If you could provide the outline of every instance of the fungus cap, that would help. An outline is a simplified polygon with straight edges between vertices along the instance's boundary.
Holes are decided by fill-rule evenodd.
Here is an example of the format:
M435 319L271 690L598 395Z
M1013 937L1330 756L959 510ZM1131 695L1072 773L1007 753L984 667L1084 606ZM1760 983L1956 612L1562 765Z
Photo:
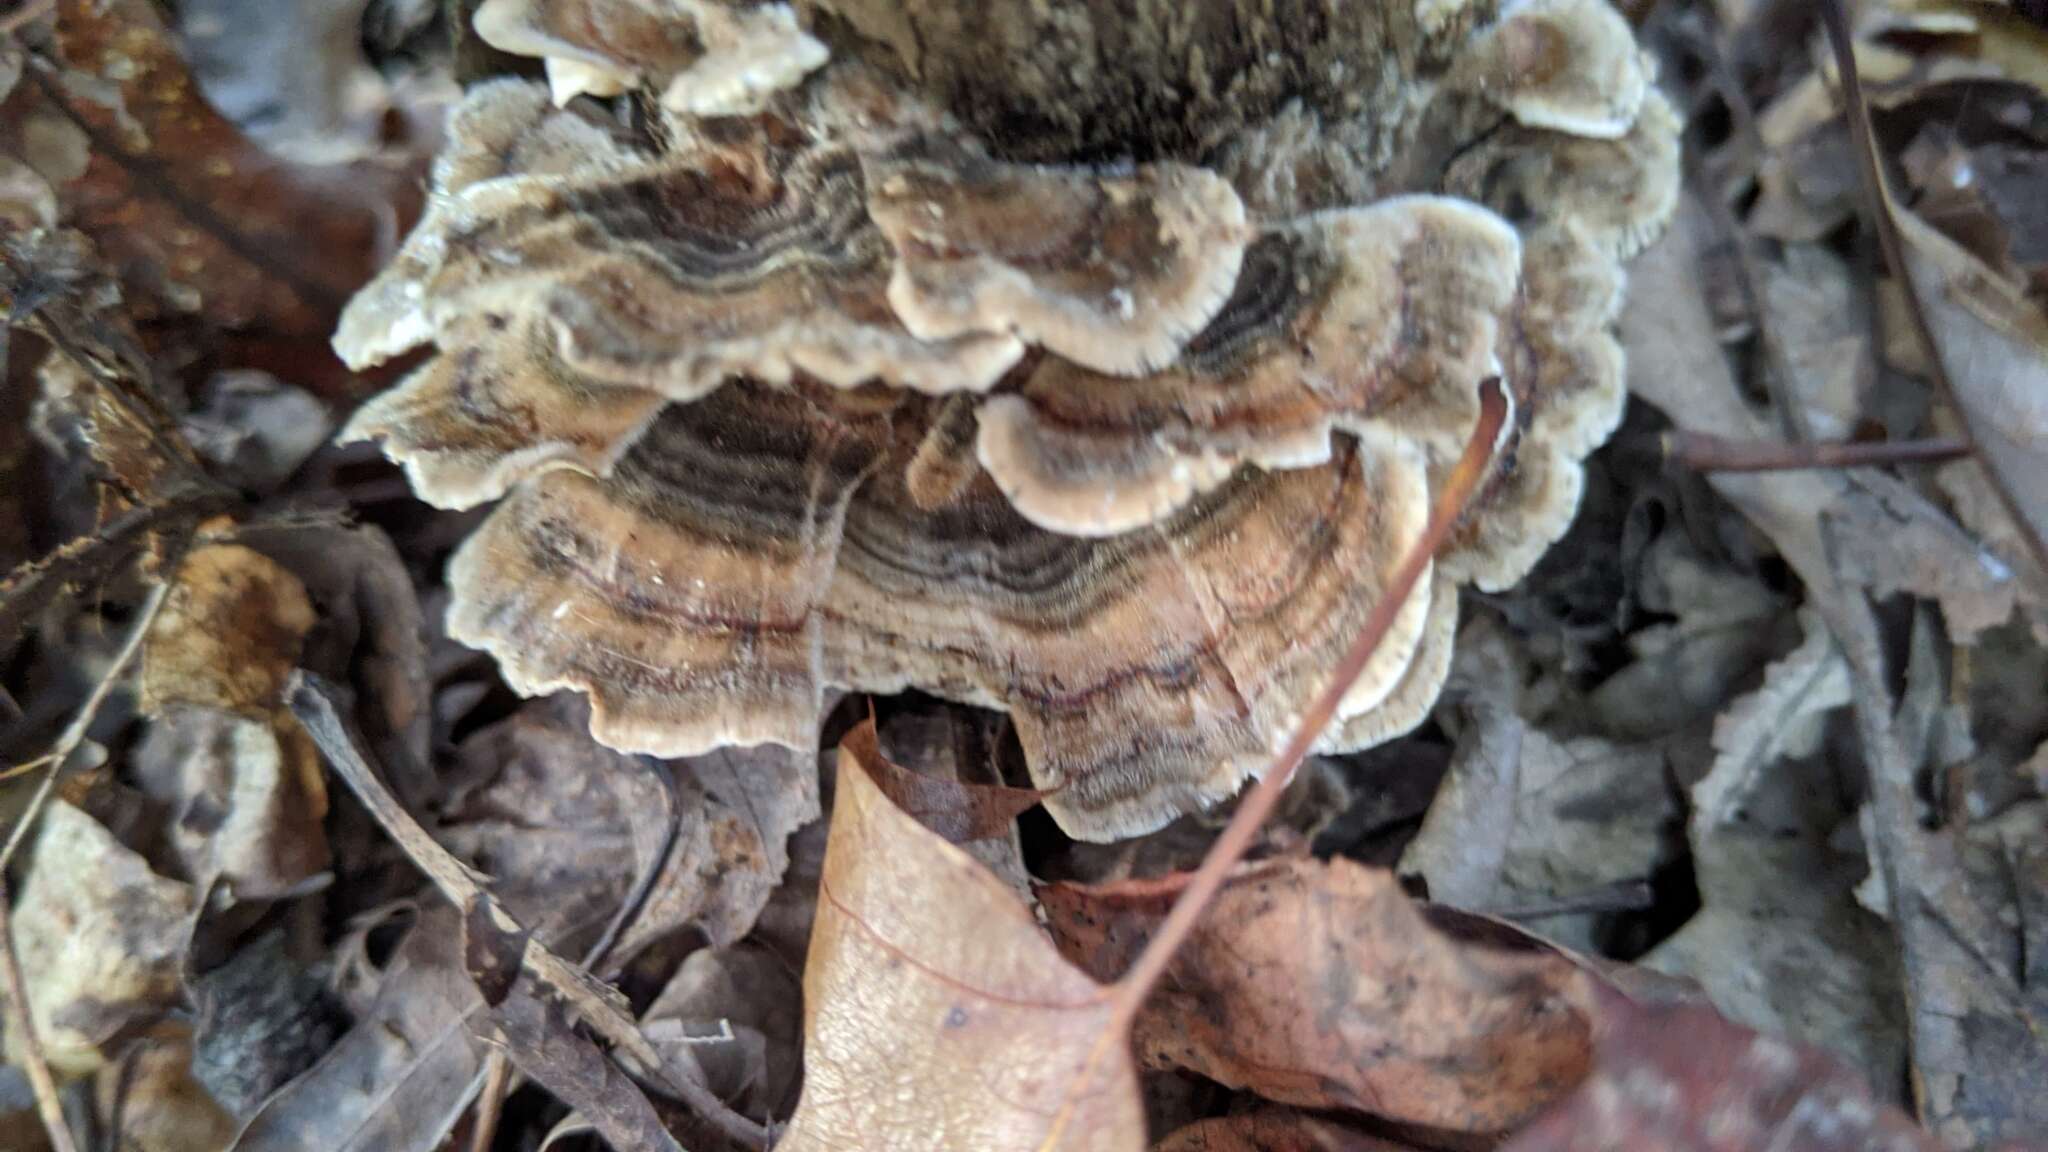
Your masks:
M336 348L360 366L430 343L435 355L355 416L346 434L379 440L428 501L456 507L503 499L450 564L452 635L493 652L516 690L587 692L595 736L616 747L675 756L733 743L808 742L833 692L919 689L1011 713L1049 810L1071 834L1098 840L1141 832L1228 795L1267 764L1421 532L1431 499L1473 428L1480 379L1504 376L1515 412L1491 476L1322 740L1330 752L1392 739L1424 719L1448 669L1460 585L1510 585L1563 532L1577 503L1582 462L1621 415L1621 351L1612 334L1626 260L1654 236L1676 202L1678 124L1622 20L1601 0L1361 5L1318 23L1299 0L1102 4L1087 0L805 0L793 6L689 0L488 0L478 22L495 44L586 72L581 92L648 90L657 115L638 133L518 80L479 85L453 120L425 219L344 317ZM1234 37L1257 24L1284 50L1248 57ZM999 47L1017 57L999 76L976 64ZM1168 10L1192 14L1179 39L1163 35Z

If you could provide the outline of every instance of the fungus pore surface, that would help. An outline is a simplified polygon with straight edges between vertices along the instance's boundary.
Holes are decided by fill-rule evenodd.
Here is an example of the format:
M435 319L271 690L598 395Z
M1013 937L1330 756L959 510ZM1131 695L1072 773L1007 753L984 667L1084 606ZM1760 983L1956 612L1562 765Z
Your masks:
M388 268L348 308L335 347L356 366L432 345L423 366L358 412L344 435L378 440L426 500L452 508L502 500L451 562L450 634L494 653L515 689L588 693L596 738L621 749L677 756L735 743L808 743L835 692L919 690L1010 712L1048 809L1071 835L1100 840L1139 833L1229 795L1270 760L1422 531L1431 498L1475 424L1479 381L1502 375L1516 410L1489 480L1324 736L1325 750L1358 748L1403 734L1427 716L1449 665L1459 586L1512 584L1564 530L1578 502L1582 461L1620 418L1622 353L1612 333L1628 258L1655 237L1676 202L1678 126L1627 26L1602 0L1408 0L1335 6L1302 0L804 0L794 4L676 0L486 0L477 28L499 48L545 59L552 87L505 79L476 86L453 118L426 215Z

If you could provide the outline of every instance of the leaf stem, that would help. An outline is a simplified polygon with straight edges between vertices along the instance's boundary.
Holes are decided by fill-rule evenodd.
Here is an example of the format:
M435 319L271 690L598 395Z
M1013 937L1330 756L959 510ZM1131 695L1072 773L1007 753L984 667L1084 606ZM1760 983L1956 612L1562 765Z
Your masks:
M1338 707L1379 646L1390 627L1464 513L1465 507L1487 475L1506 424L1511 404L1499 377L1490 377L1480 385L1480 416L1461 456L1438 493L1423 534L1410 549L1319 697L1311 705L1291 738L1240 806L1130 970L1115 984L1111 1025L1104 1033L1121 1041L1146 999L1234 867L1241 861L1295 772L1333 718Z

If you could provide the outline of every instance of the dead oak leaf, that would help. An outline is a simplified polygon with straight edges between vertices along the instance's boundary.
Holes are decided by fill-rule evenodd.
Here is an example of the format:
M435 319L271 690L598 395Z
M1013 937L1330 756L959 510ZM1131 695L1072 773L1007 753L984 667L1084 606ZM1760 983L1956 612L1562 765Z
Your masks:
M1283 1103L1367 1112L1398 1121L1458 1132L1503 1132L1528 1119L1577 1084L1592 1060L1585 976L1556 954L1510 952L1453 940L1432 928L1392 874L1343 861L1286 860L1245 868L1221 891L1133 1025L1133 1045L1146 1065L1181 1068ZM1126 969L1180 895L1185 876L1092 887L1051 885L1039 897L1063 952L1103 980Z
M1136 1073L1114 1024L1110 994L1062 958L1009 888L966 854L893 805L855 754L842 749L831 828L804 984L806 1068L800 1103L777 1152L974 1149L980 1152L1134 1152L1147 1146Z

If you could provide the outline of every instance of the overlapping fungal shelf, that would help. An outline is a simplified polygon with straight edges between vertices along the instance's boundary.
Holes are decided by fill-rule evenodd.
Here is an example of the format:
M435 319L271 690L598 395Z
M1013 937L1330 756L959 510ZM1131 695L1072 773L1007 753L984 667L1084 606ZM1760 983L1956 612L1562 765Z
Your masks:
M1358 748L1408 731L1428 713L1448 668L1458 586L1512 584L1563 531L1579 499L1580 460L1611 432L1622 407L1621 352L1611 333L1629 257L1655 236L1677 195L1677 127L1623 21L1600 0L1354 5L1325 20L1285 3L1064 2L720 4L705 0L488 0L477 27L504 48L545 57L553 88L509 79L477 86L454 118L426 219L345 316L336 347L359 366L432 344L425 366L359 411L347 435L378 440L428 501L453 508L502 501L452 562L450 633L494 653L515 689L589 693L594 735L618 748L676 756L741 742L809 743L830 692L921 690L1010 712L1049 810L1076 837L1134 835L1229 795L1267 762L1422 530L1432 490L1471 430L1479 380L1501 373L1516 402L1514 430L1486 490L1348 698L1325 747ZM1277 37L1266 54L1169 53L1220 34L1209 9L1233 9ZM1009 87L972 65L982 52L1022 36ZM1033 81L1044 68L1066 68L1067 90ZM1032 31L1065 12L1064 38Z

